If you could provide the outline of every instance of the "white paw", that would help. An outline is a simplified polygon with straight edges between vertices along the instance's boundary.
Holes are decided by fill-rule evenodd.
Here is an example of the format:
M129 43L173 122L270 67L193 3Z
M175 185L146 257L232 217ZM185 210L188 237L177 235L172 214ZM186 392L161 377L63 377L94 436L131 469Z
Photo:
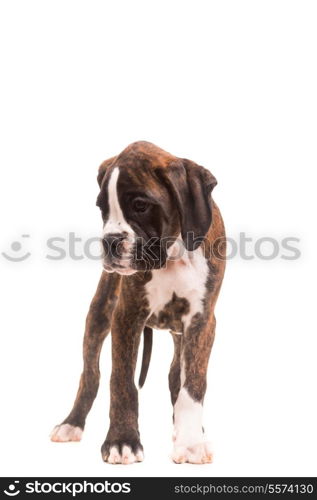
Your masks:
M60 442L79 441L81 440L83 431L80 427L76 427L66 423L57 426L54 428L50 436L51 441L56 442Z
M183 445L179 443L175 442L174 449L172 454L172 458L175 463L184 463L201 464L212 463L212 455L211 446L209 442L204 441L191 445Z
M111 446L109 455L104 455L103 457L104 461L113 464L123 464L128 465L137 462L142 462L144 458L143 452L140 449L135 455L131 450L130 446L123 445L121 454L116 446Z

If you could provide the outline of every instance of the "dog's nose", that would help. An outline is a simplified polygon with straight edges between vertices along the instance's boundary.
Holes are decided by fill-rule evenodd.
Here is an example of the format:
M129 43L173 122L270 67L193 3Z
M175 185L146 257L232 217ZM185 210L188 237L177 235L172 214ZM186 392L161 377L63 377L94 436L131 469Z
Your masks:
M106 254L110 259L113 258L119 258L120 256L122 246L121 244L124 239L125 239L125 235L121 233L109 233L104 236L104 237L102 241L104 250Z

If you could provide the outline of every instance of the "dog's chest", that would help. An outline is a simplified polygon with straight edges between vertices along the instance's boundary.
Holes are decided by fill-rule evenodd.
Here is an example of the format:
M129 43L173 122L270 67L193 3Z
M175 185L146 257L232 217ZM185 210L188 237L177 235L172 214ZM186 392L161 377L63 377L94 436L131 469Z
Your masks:
M170 329L177 333L181 333L190 325L191 319L195 314L203 312L203 300L205 296L208 273L208 264L200 249L191 254L191 259L187 256L177 261L168 261L166 267L152 272L152 279L145 286L151 314L147 322L150 326L161 329Z

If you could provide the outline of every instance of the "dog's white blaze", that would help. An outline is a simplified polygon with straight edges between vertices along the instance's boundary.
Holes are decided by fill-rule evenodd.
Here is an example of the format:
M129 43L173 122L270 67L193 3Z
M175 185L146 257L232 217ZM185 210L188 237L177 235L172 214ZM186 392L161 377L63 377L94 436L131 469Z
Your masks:
M123 253L120 260L122 265L127 269L123 269L116 271L123 275L133 274L136 271L130 271L131 252L133 248L136 235L124 217L119 201L117 186L119 174L119 170L116 166L110 176L108 187L109 217L103 228L103 239L107 234L116 233L114 234L125 233L125 239L123 243L124 252Z
M108 187L109 216L109 217L104 227L103 234L104 236L109 233L121 233L125 231L131 236L135 234L131 227L125 219L119 202L117 188L117 184L120 171L117 166L113 171L110 176Z
M189 325L194 314L203 312L203 300L205 293L208 274L208 265L201 248L192 252L188 252L184 249L183 254L179 260L168 260L166 266L161 269L152 271L152 280L145 285L151 313L157 315L172 298L174 292L179 297L187 299L191 308L188 313L182 317L185 330ZM169 255L173 253L170 248Z

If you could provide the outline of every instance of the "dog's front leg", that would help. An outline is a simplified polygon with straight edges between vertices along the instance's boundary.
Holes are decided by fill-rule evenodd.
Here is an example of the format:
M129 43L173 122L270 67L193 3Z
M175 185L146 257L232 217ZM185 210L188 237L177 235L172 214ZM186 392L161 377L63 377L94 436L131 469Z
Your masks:
M138 426L138 392L134 382L134 378L140 335L144 326L145 319L135 306L127 308L122 302L115 311L111 328L112 344L112 371L110 385L111 392L110 415L110 427L105 441L101 449L103 460L113 464L118 463L129 464L143 460L143 448L140 441Z
M97 289L90 306L86 321L86 325L83 346L83 357L84 365L76 398L71 412L61 424L55 427L51 435L51 440L59 442L75 441L79 441L81 438L87 415L90 410L98 390L100 374L99 369L99 359L102 346L104 340L110 331L111 317L118 298L118 292L120 281L120 276L115 273L111 274L103 272L100 279Z
M177 463L182 463L186 462L199 464L204 463L208 463L212 461L212 457L210 445L205 439L202 419L203 405L203 401L206 389L206 379L208 362L214 338L215 324L215 319L213 315L206 324L198 313L197 317L194 316L190 325L186 330L182 339L182 344L179 350L180 360L180 378L179 382L174 380L174 385L176 389L177 398L174 404L174 448L172 458ZM172 399L176 397L172 391Z

